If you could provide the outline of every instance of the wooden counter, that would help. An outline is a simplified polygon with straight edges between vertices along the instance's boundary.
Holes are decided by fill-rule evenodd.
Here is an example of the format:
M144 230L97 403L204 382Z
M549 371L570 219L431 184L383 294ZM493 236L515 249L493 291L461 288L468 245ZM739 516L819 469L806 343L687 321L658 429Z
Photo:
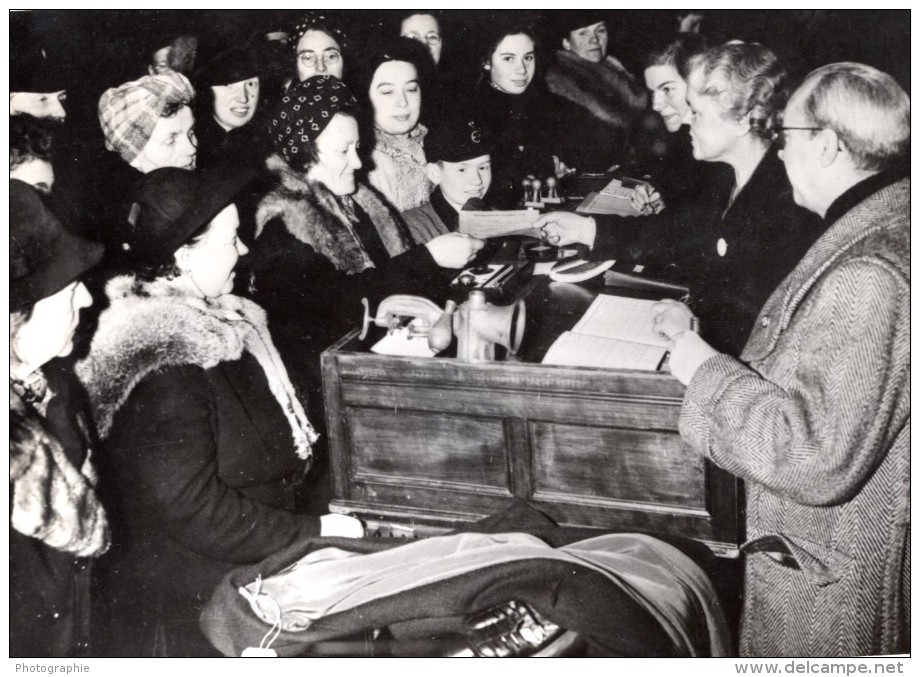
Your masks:
M719 554L732 556L743 536L741 482L705 461L682 442L676 429L684 387L670 374L545 366L538 363L556 336L576 323L600 288L550 282L536 277L524 290L528 321L523 347L515 360L476 364L449 358L413 358L381 356L368 352L381 333L359 342L355 330L322 354L322 363L334 492L331 509L375 521L448 527L502 510L515 497L526 498L560 524L631 530L703 540Z

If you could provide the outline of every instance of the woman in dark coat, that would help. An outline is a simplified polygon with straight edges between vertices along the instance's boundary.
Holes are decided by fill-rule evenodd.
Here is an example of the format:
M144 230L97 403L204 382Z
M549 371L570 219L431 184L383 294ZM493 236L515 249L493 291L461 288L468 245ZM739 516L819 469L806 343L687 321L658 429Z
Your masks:
M470 261L483 242L457 233L446 234L423 245L413 246L403 221L378 193L355 178L355 171L362 167L357 152L359 135L354 113L354 100L347 88L333 76L317 76L292 86L272 120L276 154L267 161L279 184L262 202L257 213L257 236L250 256L255 300L265 307L283 355L306 371L305 386L319 389L318 371L319 353L361 320L361 297L368 297L373 307L386 296L397 293L417 293L440 303L446 295L448 277L441 268L458 269ZM318 404L320 392L310 399Z
M80 404L79 387L69 370L51 364L53 359L70 354L81 308L89 307L93 300L79 277L102 258L102 246L84 241L65 230L44 204L36 189L18 180L10 181L10 578L10 655L16 657L65 657L90 655L89 603L91 558L104 554L109 545L108 520L94 489L96 475L90 460L90 416Z
M474 114L495 142L492 163L493 178L489 200L494 206L508 208L520 202L523 195L522 181L530 174L542 181L549 176L561 177L566 173L559 125L566 116L564 103L544 90L535 76L537 68L537 44L532 30L525 26L513 26L493 33L483 52L481 80L473 94L472 103Z
M629 218L606 216L589 218L559 211L540 217L534 226L543 228L551 243L581 242L591 246L591 260L615 259L657 267L674 266L689 283L691 308L679 303L679 309L688 328L694 312L700 320L702 336L720 351L735 356L740 355L760 309L778 283L789 273L823 230L822 220L794 203L791 186L772 143L776 119L787 97L785 73L772 51L753 43L717 46L692 60L688 92L690 125L694 159L710 162L726 162L734 171L721 177L692 206L676 212L668 210L653 216Z
M114 655L206 656L213 651L198 629L198 612L225 571L243 562L254 562L309 535L361 535L361 524L349 517L296 514L298 492L310 465L312 444L317 439L269 334L264 311L250 301L232 295L233 267L246 248L237 237L239 222L232 200L249 176L227 169L199 175L186 170L166 168L146 174L135 197L135 223L128 245L134 261L133 274L114 278L107 284L109 307L102 313L87 358L78 364L77 372L86 385L105 447L106 470L115 485L110 501L117 520L111 555L98 581L103 600L101 617L107 622L106 649Z

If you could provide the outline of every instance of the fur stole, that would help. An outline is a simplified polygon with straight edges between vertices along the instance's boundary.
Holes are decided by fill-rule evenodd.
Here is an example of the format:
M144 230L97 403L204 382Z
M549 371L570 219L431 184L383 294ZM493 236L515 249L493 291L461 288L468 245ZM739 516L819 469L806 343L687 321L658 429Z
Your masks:
M105 513L94 491L95 476L88 456L80 471L71 464L60 444L47 429L40 414L23 400L11 386L10 391L10 496L11 526L18 532L41 541L51 547L80 557L99 556L108 549L110 541L109 529Z
M163 279L148 283L138 283L132 275L111 279L105 288L110 306L103 311L87 357L77 364L76 372L87 388L100 435L105 438L110 432L114 417L138 383L157 370L170 366L193 365L207 370L220 363L239 359L245 349L255 357L265 373L269 386L291 425L296 453L301 458L310 458L310 446L318 437L295 394L286 370L268 332L265 310L251 301L229 294L216 299L203 299L186 294Z
M292 170L279 156L273 155L267 159L267 167L278 177L279 185L261 201L256 214L256 239L260 235L266 223L276 217L281 218L290 234L332 262L338 270L349 273L356 273L373 266L352 225L355 217L351 207L352 200L364 211L373 223L391 257L400 254L410 248L411 240L400 218L372 188L360 183L354 196L337 197L323 185L307 179L306 174Z
M556 51L556 60L546 73L546 83L549 91L581 107L603 122L618 129L625 129L629 127L634 117L645 109L647 102L645 91L633 77L617 60L610 56L600 63L593 63L564 50Z

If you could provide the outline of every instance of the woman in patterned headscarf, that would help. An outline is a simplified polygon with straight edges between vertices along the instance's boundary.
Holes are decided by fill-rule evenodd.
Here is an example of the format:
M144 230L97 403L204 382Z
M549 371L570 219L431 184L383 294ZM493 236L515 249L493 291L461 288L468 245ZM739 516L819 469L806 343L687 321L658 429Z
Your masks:
M355 172L363 166L357 152L360 143L355 100L346 86L334 76L317 76L291 86L274 115L270 129L276 154L267 163L279 184L260 204L256 219L256 238L250 257L254 297L268 312L282 355L291 355L289 362L317 370L301 386L319 388L318 354L361 318L361 297L368 297L372 302L394 293L417 293L436 300L445 292L447 278L438 268L461 268L482 246L482 241L452 232L415 248L400 215L373 189L357 179Z

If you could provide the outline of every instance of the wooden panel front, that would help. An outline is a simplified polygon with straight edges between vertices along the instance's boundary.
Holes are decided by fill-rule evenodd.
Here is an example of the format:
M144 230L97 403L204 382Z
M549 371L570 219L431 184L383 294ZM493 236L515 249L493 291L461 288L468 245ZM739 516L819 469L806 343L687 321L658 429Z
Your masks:
M508 486L508 463L502 419L452 415L392 408L347 407L347 415L351 452L350 478L357 482L384 481L388 478L411 479L414 484L436 481L440 483L461 484L471 489L482 487L504 488Z
M558 498L571 497L615 498L621 501L705 510L705 483L703 459L685 446L673 431L642 430L614 427L589 427L547 422L530 422L534 461L534 495L539 498L553 495Z

